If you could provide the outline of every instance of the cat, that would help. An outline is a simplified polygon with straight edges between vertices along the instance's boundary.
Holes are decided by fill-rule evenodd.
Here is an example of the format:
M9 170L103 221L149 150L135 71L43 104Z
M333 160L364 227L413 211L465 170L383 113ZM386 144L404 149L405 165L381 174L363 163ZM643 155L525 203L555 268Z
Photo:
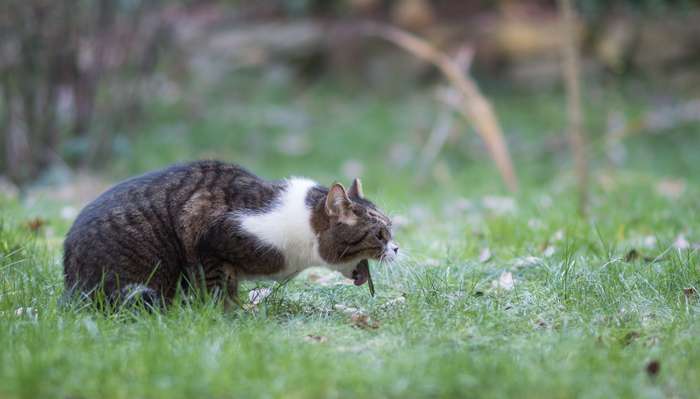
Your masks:
M361 182L356 178L348 190L338 183L326 188L309 179L294 177L278 181L266 181L240 166L217 161L197 161L173 166L121 182L102 194L79 213L64 241L64 275L66 292L91 297L101 290L109 301L123 302L136 297L153 306L167 305L185 283L223 294L227 305L236 300L238 284L241 280L264 278L278 280L289 279L310 266L324 266L353 279L356 285L362 285L369 277L368 269L357 266L363 259L392 260L398 256L399 246L393 241L391 220L363 195Z

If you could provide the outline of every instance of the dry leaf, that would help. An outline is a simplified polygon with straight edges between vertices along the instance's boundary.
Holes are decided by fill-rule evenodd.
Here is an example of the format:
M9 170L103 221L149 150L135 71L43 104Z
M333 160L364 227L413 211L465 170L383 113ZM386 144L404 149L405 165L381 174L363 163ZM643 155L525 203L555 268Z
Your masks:
M647 363L647 364L645 368L646 371L649 376L654 377L660 372L660 362L657 360L652 360Z
M486 247L482 249L479 256L479 262L484 263L488 262L492 258L492 254L489 248L487 247Z
M273 290L270 288L259 288L249 291L249 300L252 305L257 305L263 301L266 298L272 294Z
M326 336L315 335L309 334L304 337L304 340L308 342L317 343L324 343L328 340Z
M355 327L367 330L372 329L376 329L380 327L378 321L372 319L367 315L363 313L358 312L351 315L351 321Z
M629 250L625 256L624 260L629 263L632 262L636 261L640 256L639 252L635 249L633 248Z
M513 290L515 283L513 276L511 272L506 272L504 271L497 280L492 281L492 288L498 288L506 290Z
M28 220L25 224L28 229L32 232L36 233L37 232L43 227L46 225L46 220L39 217L36 217L36 218Z

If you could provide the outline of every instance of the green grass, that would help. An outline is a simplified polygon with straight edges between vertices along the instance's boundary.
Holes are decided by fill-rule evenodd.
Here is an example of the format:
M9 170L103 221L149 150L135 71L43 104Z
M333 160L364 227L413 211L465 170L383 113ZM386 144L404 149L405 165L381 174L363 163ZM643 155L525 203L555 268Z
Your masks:
M560 127L562 98L555 93L498 95L496 103L511 141L523 186L512 212L500 213L484 205L484 196L505 194L478 142L467 134L450 145L442 158L450 173L447 181L431 180L421 187L412 183L413 165L395 166L386 157L397 141L416 151L430 127L431 99L423 94L395 100L356 93L348 98L322 86L302 93L282 91L256 97L221 95L199 118L185 118L177 106L154 106L143 134L130 139L130 150L106 172L117 178L184 159L210 155L241 162L269 177L304 173L325 182L342 179L341 164L351 158L364 163L365 192L405 222L395 233L406 254L396 265L372 265L378 295L371 299L365 286L321 285L304 275L282 287L266 282L276 291L253 310L240 310L228 315L212 300L192 300L156 314L130 309L106 315L89 307L61 306L62 280L60 241L70 223L58 217L61 204L46 198L28 204L0 198L0 398L60 397L65 398L308 397L414 397L693 398L700 392L700 296L684 294L684 289L700 290L700 256L697 249L675 249L672 244L680 233L691 243L700 243L700 184L686 166L698 160L697 126L687 126L662 137L629 139L627 164L615 169L601 161L599 144L594 139L594 179L589 217L577 217L574 188L565 153L547 151L542 142ZM289 126L272 126L267 111L286 106L309 119L300 125L309 134L312 150L300 158L276 153L273 138L283 134ZM656 192L656 183L667 176L685 179L687 187L679 199L669 199ZM378 328L359 328L337 305L359 308L378 323ZM512 291L492 287L503 272L511 272L516 282ZM48 224L38 235L26 229L27 218L42 216ZM649 375L645 368L653 359L661 364L658 376ZM493 256L487 263L479 262L479 253L488 246ZM624 107L643 108L643 103L630 101ZM323 337L323 343L306 338L310 335ZM592 112L591 126L601 123ZM627 257L632 248L639 257Z

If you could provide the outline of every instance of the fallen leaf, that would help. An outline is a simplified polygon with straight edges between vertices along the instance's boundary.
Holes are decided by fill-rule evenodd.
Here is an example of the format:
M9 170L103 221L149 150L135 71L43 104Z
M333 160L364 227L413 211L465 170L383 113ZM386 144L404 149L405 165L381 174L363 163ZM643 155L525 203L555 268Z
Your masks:
M270 288L259 288L249 291L249 300L252 305L257 305L263 301L266 298L272 294L273 290Z
M698 292L697 291L694 287L686 287L688 288L684 288L683 291L684 295L688 298L691 298L697 296Z
M515 282L514 281L513 276L511 272L507 272L503 271L499 278L491 283L493 288L498 288L506 290L513 290Z
M645 368L648 375L652 377L655 377L660 371L660 362L657 360L652 360L647 363L647 364Z
M379 323L375 320L371 319L368 315L358 312L351 315L351 321L355 327L367 330L371 329L375 329L379 328Z
M324 343L328 340L326 336L315 335L309 334L304 337L304 340L308 342L317 343Z
M492 254L489 248L487 247L486 247L482 249L479 256L479 262L484 263L488 262L492 258Z
M624 260L629 263L632 262L636 261L640 256L639 252L635 249L633 248L629 250L625 256Z
M36 217L36 218L28 220L25 224L26 226L30 231L35 233L39 231L40 229L46 225L46 220L42 219L43 218Z

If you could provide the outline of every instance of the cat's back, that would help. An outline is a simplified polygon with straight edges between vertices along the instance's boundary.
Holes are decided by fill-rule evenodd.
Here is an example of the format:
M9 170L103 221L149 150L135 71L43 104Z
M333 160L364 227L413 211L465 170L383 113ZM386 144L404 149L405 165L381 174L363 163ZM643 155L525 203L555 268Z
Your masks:
M223 203L231 199L226 193L234 193L248 186L264 184L262 180L239 165L215 161L197 161L187 163L177 164L125 180L113 186L83 208L76 219L71 231L84 225L100 221L129 210L142 215L150 214L161 216L176 217L191 198L206 196L213 202L218 199Z
M103 193L85 207L78 215L71 229L70 236L72 232L86 225L105 220L112 215L118 215L128 209L143 214L149 213L158 214L167 213L167 208L175 208L198 191L210 189L212 184L217 184L217 179L212 178L212 175L253 176L248 171L237 165L214 161L199 161L187 163L178 164L128 179L116 184Z

